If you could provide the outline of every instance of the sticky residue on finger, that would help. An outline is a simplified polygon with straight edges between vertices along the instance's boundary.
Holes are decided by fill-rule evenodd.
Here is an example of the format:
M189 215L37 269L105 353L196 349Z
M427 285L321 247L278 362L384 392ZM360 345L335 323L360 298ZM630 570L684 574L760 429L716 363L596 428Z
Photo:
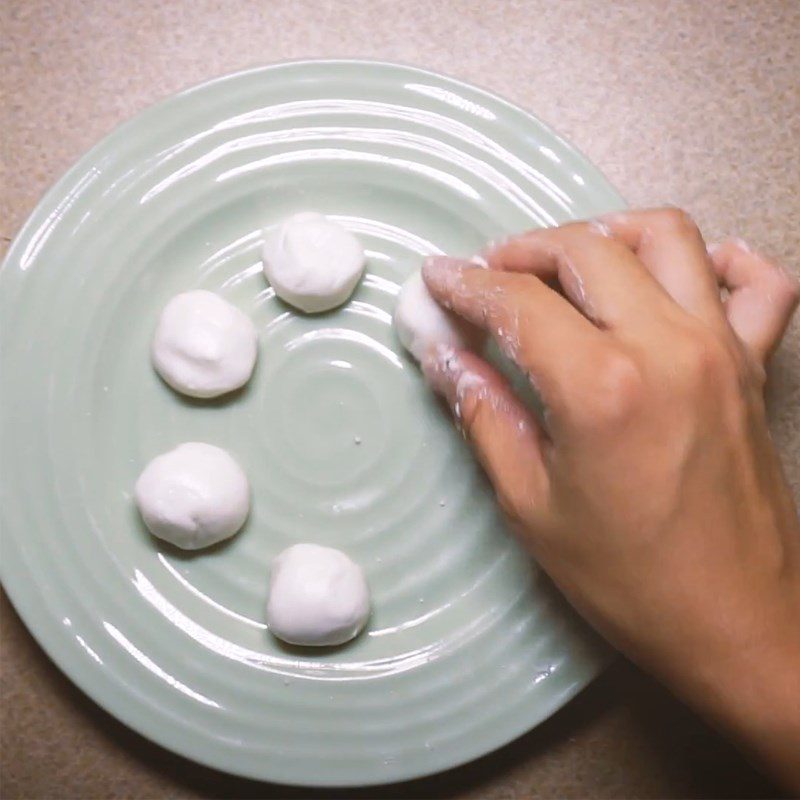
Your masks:
M502 353L509 359L519 364L521 347L520 344L520 326L519 313L517 310L513 310L506 319L504 323L497 325L494 331L494 337Z
M459 377L455 387L456 403L462 403L470 395L477 392L479 398L486 389L486 379L472 371L464 370Z
M469 261L447 256L429 256L424 260L422 270L425 280L443 288L450 289L458 288L463 285L463 279L462 272L464 268L475 267Z
M445 397L453 408L456 416L460 416L462 405L466 396L476 390L483 390L486 385L486 379L477 372L467 366L461 354L452 347L440 345L431 349L422 364L423 373L432 389L439 394Z
M484 374L481 369L470 365L473 357L459 352L447 347L438 347L430 351L423 363L423 372L431 388L446 399L452 409L457 422L461 422L466 404L489 403L494 410L504 413L518 414L518 410L505 391L498 386L493 387L491 373Z
M422 361L422 367L423 373L428 383L435 392L450 399L455 399L456 388L459 381L466 372L462 357L454 348L448 345L439 344L429 349Z

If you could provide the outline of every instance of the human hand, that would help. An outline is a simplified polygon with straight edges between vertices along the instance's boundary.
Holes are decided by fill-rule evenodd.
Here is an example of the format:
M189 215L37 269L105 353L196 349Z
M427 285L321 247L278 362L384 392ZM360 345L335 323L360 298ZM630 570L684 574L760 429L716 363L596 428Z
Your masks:
M798 285L789 275L739 242L727 242L709 254L699 230L683 211L667 209L613 214L598 221L529 232L492 249L487 255L490 270L443 256L427 260L422 273L435 300L494 336L502 349L529 376L545 407L540 419L519 400L504 377L476 354L439 348L428 355L422 366L432 386L446 397L495 488L501 504L523 541L571 602L611 642L738 739L782 777L800 787L800 569L800 524L767 427L763 396L766 360L780 339L798 301Z

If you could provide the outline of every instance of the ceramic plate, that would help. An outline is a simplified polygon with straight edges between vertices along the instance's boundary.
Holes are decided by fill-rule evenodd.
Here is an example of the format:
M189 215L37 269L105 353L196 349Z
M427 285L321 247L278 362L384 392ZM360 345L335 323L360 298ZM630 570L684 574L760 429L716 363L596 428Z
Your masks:
M221 770L265 780L311 785L375 784L411 778L463 763L513 739L559 708L596 674L604 657L594 640L506 533L491 491L466 447L393 335L391 315L399 285L429 252L468 255L507 233L621 208L623 201L587 160L534 117L484 91L419 69L370 62L316 61L277 65L221 78L174 96L119 128L81 159L44 198L10 249L0 275L2 330L2 581L26 624L56 663L91 697L123 722L167 748ZM144 531L130 498L137 475L150 458L188 439L227 447L247 471L253 487L253 512L244 530L227 545L187 556L163 546ZM174 293L197 288L215 290L252 317L260 333L260 359L250 386L236 396L211 402L183 399L161 383L149 364L149 342L160 309ZM315 651L282 647L264 627L269 560L286 546L303 540L341 547L365 567L375 606L365 634L345 647ZM258 252L264 228L303 208L327 213L360 238L369 257L365 277L349 303L332 313L303 317L278 301L262 275Z

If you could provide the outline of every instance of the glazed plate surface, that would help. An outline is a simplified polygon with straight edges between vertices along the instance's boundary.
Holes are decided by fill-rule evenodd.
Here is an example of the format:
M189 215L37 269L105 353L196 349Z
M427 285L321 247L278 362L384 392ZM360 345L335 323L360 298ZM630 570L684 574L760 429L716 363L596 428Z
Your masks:
M87 694L126 724L167 748L214 768L265 780L308 785L376 784L411 778L461 764L512 740L555 711L593 678L605 658L594 639L507 534L489 487L464 443L395 338L390 319L399 286L427 253L472 255L488 241L524 229L593 215L625 205L596 169L541 122L485 91L421 70L378 62L294 62L234 74L178 94L120 127L82 158L44 198L12 246L0 275L2 330L2 581L24 621L50 656ZM161 545L144 530L130 498L137 475L151 457L189 439L227 447L249 474L254 508L245 529L227 545L187 556ZM212 402L183 399L161 383L149 364L150 338L161 307L176 293L197 287L217 291L252 317L260 333L260 359L249 387L232 397ZM340 547L365 567L375 606L365 633L346 647L316 651L281 647L264 627L268 563L282 548L302 540ZM365 278L346 306L318 317L295 313L276 298L262 276L259 253L263 228L301 209L329 214L360 237L368 256Z

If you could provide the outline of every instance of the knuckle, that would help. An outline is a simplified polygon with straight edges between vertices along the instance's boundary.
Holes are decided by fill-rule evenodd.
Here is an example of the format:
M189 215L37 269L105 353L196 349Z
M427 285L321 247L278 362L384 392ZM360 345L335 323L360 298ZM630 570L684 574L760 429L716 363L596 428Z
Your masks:
M688 334L684 346L679 351L679 359L678 368L684 380L684 384L702 391L712 385L716 386L741 385L745 377L744 364L740 354L734 353L732 348L711 330L699 326Z
M626 421L641 408L645 400L645 382L641 369L634 359L626 354L616 352L607 356L597 367L596 380L596 390L593 394L591 400L587 400L578 415L588 427L602 428L613 427Z
M800 298L800 281L781 267L775 265L771 273L771 290L776 300L782 304L792 308L796 307Z
M690 234L697 234L699 230L696 223L689 213L683 209L676 207L668 207L657 212L658 225L667 233L680 236Z

